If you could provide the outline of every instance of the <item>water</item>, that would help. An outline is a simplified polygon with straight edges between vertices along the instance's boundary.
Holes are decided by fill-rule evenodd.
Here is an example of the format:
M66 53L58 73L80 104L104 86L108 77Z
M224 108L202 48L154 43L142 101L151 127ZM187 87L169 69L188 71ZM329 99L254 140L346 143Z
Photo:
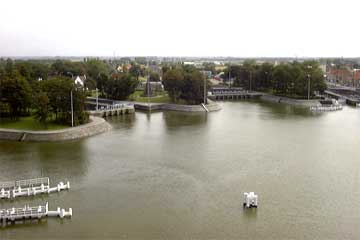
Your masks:
M150 115L143 113L112 118L110 122L114 129L110 132L79 141L56 143L34 143L0 142L0 181L49 175L53 184L63 180L70 180L72 190L55 194L19 199L10 202L6 200L0 201L1 208L20 206L26 203L36 204L48 201L53 209L59 206L66 208L73 207L73 219L49 219L41 223L12 226L0 229L0 239L99 238L148 239L354 239L360 238L360 159L359 155L360 135L360 111L346 106L343 111L315 114L303 109L290 106L256 102L223 102L221 112L192 114L172 112L158 112ZM245 191L255 191L259 196L259 209L245 211L242 207L242 196Z

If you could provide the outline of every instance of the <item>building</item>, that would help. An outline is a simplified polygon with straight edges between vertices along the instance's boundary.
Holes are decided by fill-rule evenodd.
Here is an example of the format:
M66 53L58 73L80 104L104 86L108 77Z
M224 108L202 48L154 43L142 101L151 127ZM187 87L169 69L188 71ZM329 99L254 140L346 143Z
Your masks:
M332 83L338 84L346 86L350 84L352 81L352 71L348 68L344 67L346 68L331 68L327 73L327 81L331 82Z
M84 84L86 80L86 75L82 75L84 76L77 76L74 81L75 84L80 86L83 87L84 87Z

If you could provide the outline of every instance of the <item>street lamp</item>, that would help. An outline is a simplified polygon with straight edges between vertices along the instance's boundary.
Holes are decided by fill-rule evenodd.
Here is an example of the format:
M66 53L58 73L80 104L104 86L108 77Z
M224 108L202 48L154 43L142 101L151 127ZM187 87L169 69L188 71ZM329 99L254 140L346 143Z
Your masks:
M308 78L308 100L310 100L310 83L311 77L310 70L313 68L311 67L313 66L309 65L308 64L307 69L309 69L309 72L307 76Z
M249 92L251 92L252 86L252 72L253 71L249 70L249 75L250 77L249 86L250 84L249 88Z
M204 79L204 101L203 99L204 103L205 105L207 103L206 98L206 82L207 80L205 76Z
M98 111L98 88L96 88L96 111Z
M74 127L74 118L73 103L73 90L71 90L71 117L72 127Z

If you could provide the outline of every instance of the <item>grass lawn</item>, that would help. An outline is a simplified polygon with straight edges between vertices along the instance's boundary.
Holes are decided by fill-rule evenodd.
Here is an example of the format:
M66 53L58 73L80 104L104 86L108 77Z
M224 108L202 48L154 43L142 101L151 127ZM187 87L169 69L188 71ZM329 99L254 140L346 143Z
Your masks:
M140 102L148 102L148 101L152 103L171 103L171 101L167 93L165 92L163 92L156 96L152 97L143 97L143 91L136 91L131 95L130 95L129 99L133 101Z
M7 120L1 119L0 120L0 128L14 129L21 130L30 130L34 131L49 130L57 130L62 129L70 127L66 125L61 125L53 122L49 122L45 125L39 122L31 116L28 117L22 117L15 121L16 120L5 119Z

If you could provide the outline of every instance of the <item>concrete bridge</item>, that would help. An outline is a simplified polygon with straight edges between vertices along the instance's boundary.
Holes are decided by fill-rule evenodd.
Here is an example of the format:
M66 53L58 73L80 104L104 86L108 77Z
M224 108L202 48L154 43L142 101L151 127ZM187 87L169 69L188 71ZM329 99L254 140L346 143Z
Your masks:
M237 100L255 98L262 96L262 94L257 92L250 92L241 88L233 88L219 87L215 87L217 88L212 88L209 93L208 98L212 100Z
M346 103L347 104L353 106L358 106L360 103L360 93L357 91L352 89L346 88L329 88L329 89L324 91L324 95L328 97L338 99L336 100L345 99Z
M127 102L123 101L119 101L107 99L99 99L88 97L86 102L88 110L89 109L91 110L89 111L90 115L92 115L101 117L114 116L126 114L130 114L135 112L134 104Z

